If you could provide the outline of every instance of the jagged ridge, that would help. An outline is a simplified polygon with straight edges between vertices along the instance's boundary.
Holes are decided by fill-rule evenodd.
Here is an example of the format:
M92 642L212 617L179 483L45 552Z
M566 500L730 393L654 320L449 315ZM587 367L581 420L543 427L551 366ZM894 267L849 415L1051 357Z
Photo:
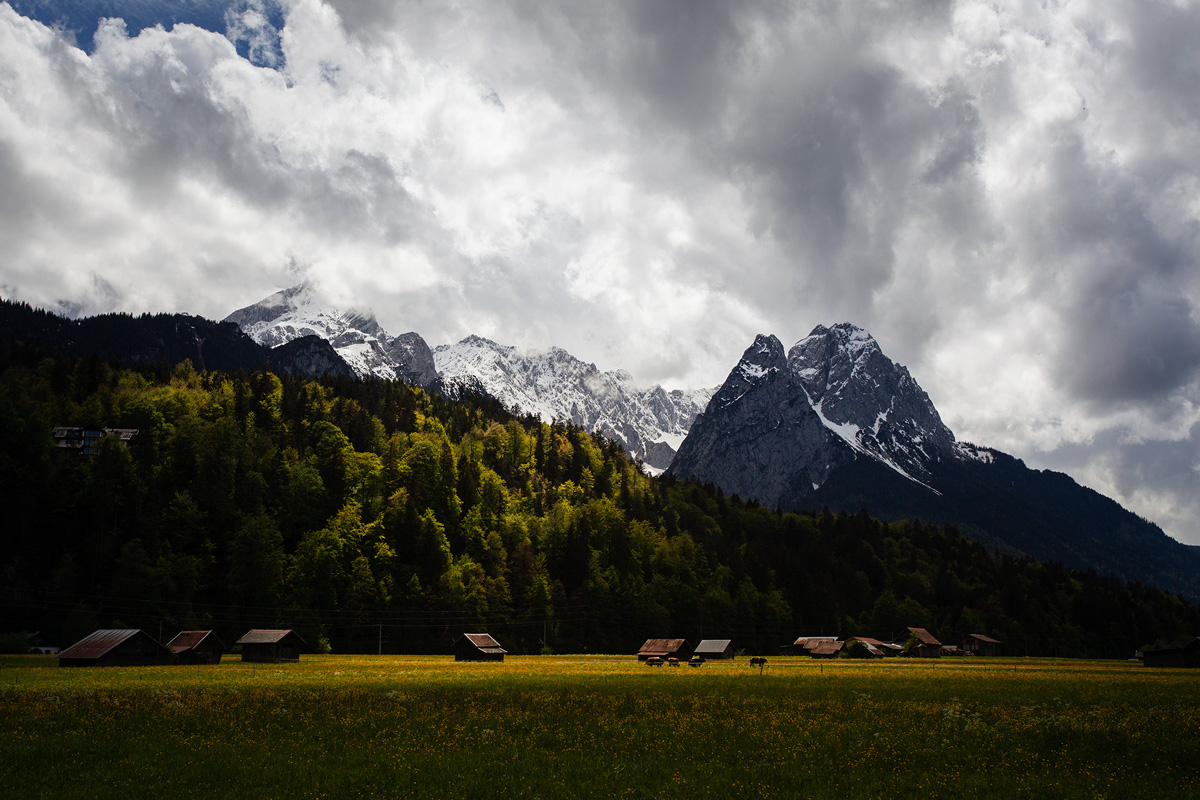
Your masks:
M712 393L708 390L668 391L657 385L647 389L639 388L625 371L602 372L593 364L589 364L556 347L538 351L523 351L472 335L455 344L439 346L434 352L434 361L445 385L478 386L502 402L505 406L541 416L545 420L564 420L597 432L621 444L634 458L640 459L651 468L666 469L695 418Z

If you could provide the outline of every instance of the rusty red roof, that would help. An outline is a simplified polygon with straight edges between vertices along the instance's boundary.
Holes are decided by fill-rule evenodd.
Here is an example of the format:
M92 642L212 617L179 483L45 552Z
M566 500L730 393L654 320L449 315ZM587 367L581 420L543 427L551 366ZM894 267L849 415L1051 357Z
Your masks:
M832 655L838 653L843 647L844 643L836 640L832 641L826 640L817 642L814 647L810 649L810 654L815 656L820 655Z
M926 629L918 627L907 627L911 634L916 634L923 645L936 646L941 646L941 643L926 630Z
M501 646L490 634L483 633L469 634L471 633L463 634L463 638L465 638L482 651L487 653L496 654L502 654L507 653Z
M117 646L138 634L147 635L138 629L104 629L96 631L58 654L58 658L79 659L89 659L100 658Z
M638 653L647 653L658 654L673 653L684 647L686 643L684 639L673 639L659 638L657 639L647 639L640 649Z
M211 636L214 641L209 644L216 643L222 651L224 648L219 639L210 631L182 631L166 645L175 653L178 654L187 650L192 649L200 645L207 638Z
M293 630L259 629L253 629L239 639L235 644L272 644L279 643L289 636L293 636L303 645L303 640Z
M824 641L832 642L837 640L837 636L801 636L794 641L793 645L803 647L807 649L816 646L817 643Z

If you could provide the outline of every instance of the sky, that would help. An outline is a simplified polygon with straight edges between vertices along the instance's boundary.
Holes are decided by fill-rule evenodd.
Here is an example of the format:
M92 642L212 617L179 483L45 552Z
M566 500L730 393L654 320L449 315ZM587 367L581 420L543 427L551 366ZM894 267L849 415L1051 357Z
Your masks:
M1064 471L1194 545L1200 537L1200 4L1183 0L889 2L737 0L406 2L365 0L15 1L0 4L0 295L70 314L184 312L216 318L307 279L339 306L369 307L392 334L415 330L434 346L474 334L526 348L559 346L605 370L624 368L642 383L684 388L719 385L758 332L793 343L819 324L860 324L923 386L958 439L1011 452L1033 467Z

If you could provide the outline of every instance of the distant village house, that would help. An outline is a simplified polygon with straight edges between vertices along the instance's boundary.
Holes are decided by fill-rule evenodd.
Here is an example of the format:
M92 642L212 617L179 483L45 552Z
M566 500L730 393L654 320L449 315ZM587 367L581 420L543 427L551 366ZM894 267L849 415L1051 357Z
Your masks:
M96 444L106 435L116 435L124 442L128 442L138 433L138 429L114 428L99 428L58 426L52 429L56 447L73 450L83 457L93 455Z
M942 643L925 629L918 627L907 627L908 634L903 641L897 640L893 643L906 648L904 654L911 657L938 658L941 654ZM909 650L908 644L915 637L916 641L914 646Z

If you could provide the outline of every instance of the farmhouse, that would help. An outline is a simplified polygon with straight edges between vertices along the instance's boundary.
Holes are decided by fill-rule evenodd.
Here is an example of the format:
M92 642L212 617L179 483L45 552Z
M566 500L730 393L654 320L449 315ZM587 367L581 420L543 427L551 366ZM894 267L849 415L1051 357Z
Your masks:
M1200 668L1200 636L1181 646L1165 648L1147 649L1143 651L1143 665L1149 667L1167 667Z
M253 629L239 639L235 644L242 647L242 662L269 663L299 662L300 648L305 645L301 637L292 630Z
M692 649L684 639L672 639L657 638L653 639L647 639L638 652L637 657L639 661L644 661L648 658L656 656L665 660L673 657L684 661L689 660L692 654Z
M970 634L962 639L961 648L965 652L980 656L993 657L999 655L999 641L981 634Z
M735 658L735 651L731 640L702 640L695 650L694 655L707 660L731 660Z
M454 644L455 661L473 661L502 662L506 652L491 635L484 633L464 633Z
M146 666L166 661L166 652L160 644L146 633L138 629L105 629L96 631L58 654L60 667Z
M924 628L916 627L907 627L909 634L902 642L898 640L892 643L906 646L910 639L915 636L918 640L918 644L903 654L913 657L920 657L933 658L940 657L942 644Z
M180 664L219 664L226 647L212 631L182 631L166 645L175 656Z

